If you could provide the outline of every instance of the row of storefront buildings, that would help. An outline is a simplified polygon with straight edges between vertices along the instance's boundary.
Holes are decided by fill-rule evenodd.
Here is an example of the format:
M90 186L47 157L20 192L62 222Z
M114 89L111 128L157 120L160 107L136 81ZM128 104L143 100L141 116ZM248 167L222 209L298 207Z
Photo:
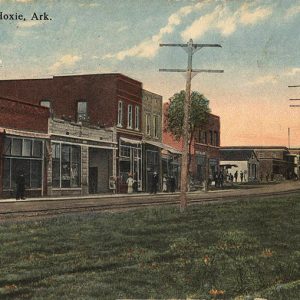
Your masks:
M181 147L174 147L173 142L180 144L165 132L162 126L165 107L161 96L143 89L142 83L120 73L100 74L61 76L39 79L0 80L0 191L2 197L11 197L15 192L17 178L22 171L25 175L27 196L45 196L82 195L115 192L124 194L127 190L127 178L131 175L137 183L137 191L150 191L152 174L157 171L160 175L160 186L164 177L174 177L178 189L180 180L180 167ZM218 116L210 115L215 128L213 132L208 130L202 138L206 146L194 148L204 158L207 153L204 148L218 149L219 145L220 124ZM203 165L197 172L203 177L204 160ZM212 165L217 166L216 160Z
M182 141L175 140L173 136L165 130L164 120L169 104L163 102L162 96L144 89L141 82L119 73L98 74L63 76L39 79L0 80L0 197L10 197L14 195L16 187L16 179L22 171L25 175L27 196L45 196L84 195L102 193L127 193L127 176L132 176L137 183L137 191L150 192L153 173L158 171L161 188L164 177L175 177L176 187L179 188ZM197 130L191 148L191 164L190 173L195 185L200 185L207 176L212 177L221 170L228 172L244 171L246 180L251 181L259 180L262 173L288 178L294 172L295 160L300 152L294 149L294 153L284 147L226 147L220 148L220 117L210 113L207 125Z

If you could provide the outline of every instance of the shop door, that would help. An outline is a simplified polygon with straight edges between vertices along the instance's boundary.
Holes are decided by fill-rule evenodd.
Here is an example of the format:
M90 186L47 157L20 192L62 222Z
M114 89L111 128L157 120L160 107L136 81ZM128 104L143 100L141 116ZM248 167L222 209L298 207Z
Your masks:
M90 194L94 194L97 193L98 189L98 167L90 167L89 170L89 192Z
M134 178L134 180L136 180L138 184L138 190L141 191L142 189L142 167L141 150L139 149L134 149L133 147L132 152L133 156L132 163L132 171Z

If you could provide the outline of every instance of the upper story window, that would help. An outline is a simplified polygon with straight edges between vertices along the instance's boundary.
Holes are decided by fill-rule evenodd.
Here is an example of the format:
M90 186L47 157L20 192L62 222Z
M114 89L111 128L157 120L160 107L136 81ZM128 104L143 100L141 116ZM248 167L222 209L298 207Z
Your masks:
M151 135L151 121L150 123L151 117L150 119L150 114L146 114L146 133L147 135Z
M121 126L122 126L123 120L123 102L120 100L118 103L118 124L116 125Z
M213 145L213 133L210 129L209 134L210 132L210 145Z
M207 133L205 130L204 135L204 144L208 144L208 140Z
M157 139L159 132L159 125L158 123L159 119L157 115L154 115L153 120L153 133L154 137L156 137Z
M128 120L127 125L128 123L127 127L129 128L132 128L133 118L133 108L131 104L129 104L128 107Z
M40 103L40 105L44 107L51 108L51 104L50 100L41 100Z
M219 138L219 134L216 130L214 133L215 137L215 146L219 146L220 144Z
M85 101L78 101L77 104L77 121L83 121L87 120L88 116L87 115L87 102Z
M139 106L135 106L135 129L138 130L140 129L140 108Z

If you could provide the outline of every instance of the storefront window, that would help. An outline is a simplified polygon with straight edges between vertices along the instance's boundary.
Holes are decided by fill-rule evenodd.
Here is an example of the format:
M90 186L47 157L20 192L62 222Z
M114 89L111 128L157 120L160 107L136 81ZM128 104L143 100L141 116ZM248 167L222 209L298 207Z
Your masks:
M7 155L11 155L11 148L12 140L9 138L5 138L4 143L4 154Z
M54 143L52 145L52 186L55 187L67 188L74 187L79 187L81 183L80 181L81 173L81 150L79 146L66 145L62 144Z
M22 154L22 139L12 139L12 143L11 154L14 156L21 156Z
M52 144L52 186L55 187L60 187L60 144Z
M30 140L24 140L23 143L23 156L27 156L27 157L31 156L32 146L32 141Z
M10 163L10 159L5 158L4 160L3 175L4 173L3 180L3 188L5 189L9 189L10 187L10 168L11 170Z
M4 156L3 179L3 189L15 189L16 185L16 180L18 176L22 173L24 174L26 187L27 189L36 188L41 188L42 182L42 161L43 163L42 154L43 142L39 140L25 138L25 139L20 138L6 137L4 141ZM34 151L33 145L36 145L35 152Z
M36 157L42 157L42 142L40 141L33 141L33 156Z

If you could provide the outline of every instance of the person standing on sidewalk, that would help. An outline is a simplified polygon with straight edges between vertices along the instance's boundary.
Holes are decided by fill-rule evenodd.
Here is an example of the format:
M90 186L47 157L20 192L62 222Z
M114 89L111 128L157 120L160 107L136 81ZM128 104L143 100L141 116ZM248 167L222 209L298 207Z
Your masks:
M156 194L157 192L157 187L159 176L158 178L158 174L155 170L152 177L151 188L151 193L152 193Z
M127 193L129 194L133 193L133 188L134 180L131 174L129 174L128 177L127 182L126 180L127 186Z

